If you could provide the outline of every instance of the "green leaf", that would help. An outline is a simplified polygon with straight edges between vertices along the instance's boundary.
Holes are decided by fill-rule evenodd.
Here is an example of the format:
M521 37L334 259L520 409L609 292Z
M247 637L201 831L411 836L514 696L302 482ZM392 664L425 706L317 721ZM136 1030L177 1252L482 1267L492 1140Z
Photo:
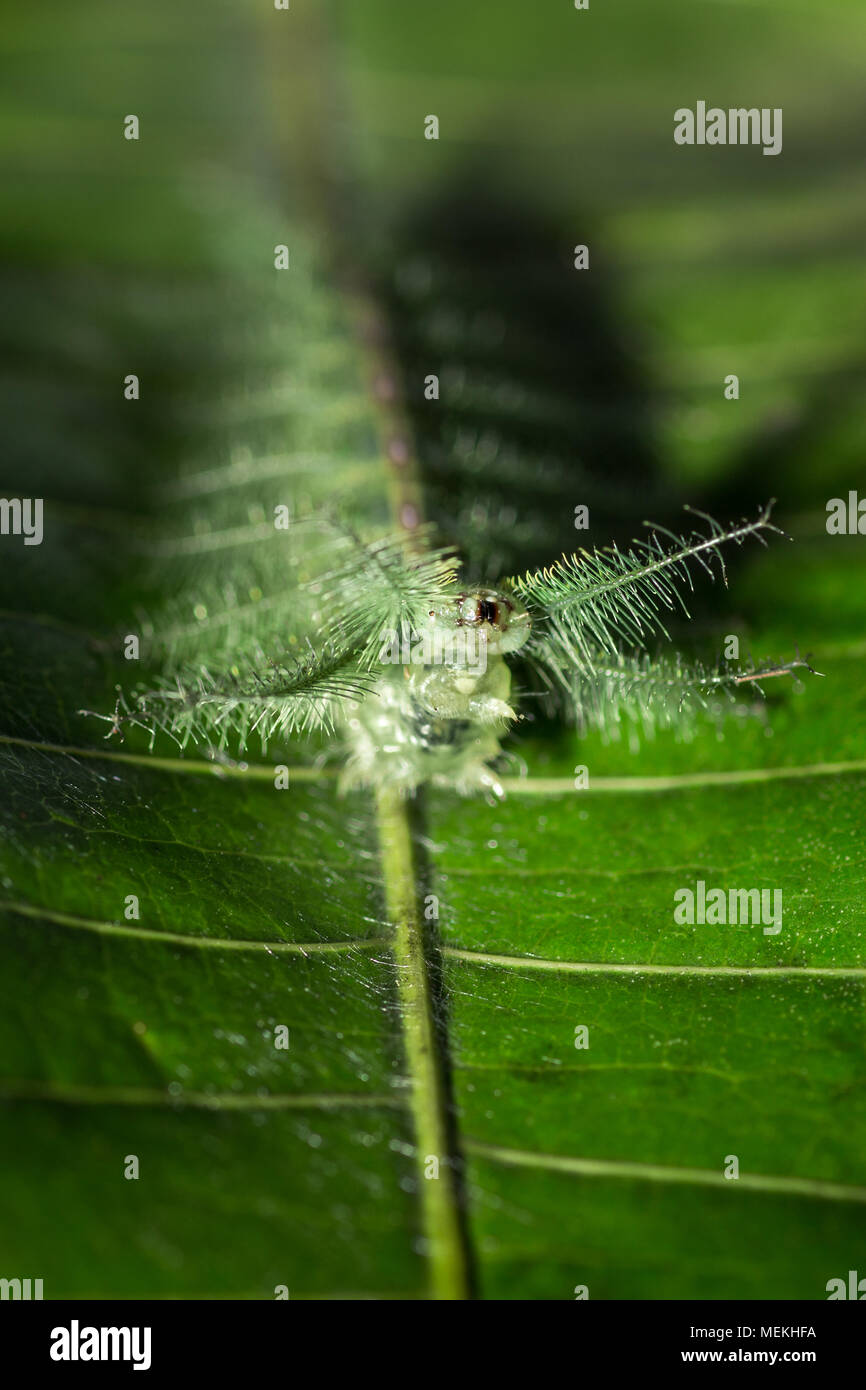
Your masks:
M276 86L287 133L278 138L251 93L261 70L247 21L224 4L177 10L155 90L149 52L159 22L141 11L136 46L111 7L84 5L68 23L76 61L39 59L68 121L37 154L38 209L7 211L6 235L32 268L2 326L10 461L5 494L45 497L46 537L38 548L0 537L0 1068L3 1276L43 1278L46 1297L291 1298L573 1298L582 1285L593 1298L824 1298L827 1281L859 1266L866 1229L864 1045L862 543L823 532L824 476L846 477L856 435L840 426L824 453L802 447L789 494L782 466L754 467L755 429L778 402L772 389L696 457L671 419L655 442L643 435L655 384L632 363L606 299L588 306L614 389L596 418L597 386L575 395L562 355L574 322L565 312L546 343L531 305L579 309L525 227L488 262L483 224L468 247L440 242L433 280L402 262L386 291L398 357L416 388L433 348L452 365L454 394L437 419L415 399L403 416L373 302L345 284L338 254L326 272L315 233L286 214L252 150L319 173L280 58ZM596 719L583 734L543 718L525 689L504 805L425 792L410 807L390 793L337 795L340 739L301 744L281 729L260 762L229 762L127 725L119 744L80 709L112 714L118 691L200 668L206 654L295 673L315 637L357 641L358 589L377 580L325 545L274 530L275 506L306 516L337 500L364 544L385 545L421 478L439 531L489 583L563 551L575 500L597 499L603 545L634 518L604 472L611 447L629 493L642 478L667 521L688 459L699 503L730 515L778 491L794 545L732 557L730 589L698 605L694 660L708 664L730 632L763 663L811 649L826 679L779 682L722 733L709 721L681 741L663 727L637 751ZM791 369L778 308L799 301L795 273L777 267L741 301L702 263L702 215L626 204L634 172L599 150L624 199L605 226L638 265L630 310L657 322L679 394L699 393L724 327L760 361L763 325L771 323L785 381ZM783 930L676 922L675 893L696 884L783 892ZM417 118L417 79L383 73L358 96L371 128L403 151L382 179L411 176L404 123ZM559 27L527 64L553 64L570 102L610 82L597 48L573 58ZM372 53L407 61L407 39L376 4L345 16L355 76ZM745 177L722 220L733 245L749 220L772 250L787 233L798 190L744 218L755 196ZM456 95L456 128L472 140L474 103L423 26L435 96ZM635 7L622 65L641 79L638 110L657 109L659 73L644 74L646 32ZM838 311L855 299L844 275L806 288L832 346ZM425 585L398 584L394 623L452 573L445 555L428 553ZM113 129L133 90L150 106L141 150L121 150ZM704 277L706 318L694 321L694 283L669 284L671 245ZM500 60L520 68L526 33L516 11L504 22ZM24 68L33 64L34 36L23 14L8 38ZM524 249L536 277L508 290L510 257ZM123 404L119 383L134 365L145 385L140 402ZM58 173L58 151L90 151L74 179ZM439 287L445 320L406 307ZM724 70L737 74L749 38L724 45ZM274 274L272 245L291 241L291 274ZM142 636L141 666L123 658L127 634ZM580 471L570 470L573 440L586 443ZM648 229L637 256L631 217ZM489 310L505 302L508 337Z

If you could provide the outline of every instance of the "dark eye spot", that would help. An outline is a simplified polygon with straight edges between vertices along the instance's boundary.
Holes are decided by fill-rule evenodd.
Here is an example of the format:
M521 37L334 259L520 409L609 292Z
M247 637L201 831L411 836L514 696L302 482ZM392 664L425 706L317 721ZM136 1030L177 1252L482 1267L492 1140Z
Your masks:
M497 603L483 598L479 603L478 617L481 621L485 621L493 625L498 622L499 614L499 607Z

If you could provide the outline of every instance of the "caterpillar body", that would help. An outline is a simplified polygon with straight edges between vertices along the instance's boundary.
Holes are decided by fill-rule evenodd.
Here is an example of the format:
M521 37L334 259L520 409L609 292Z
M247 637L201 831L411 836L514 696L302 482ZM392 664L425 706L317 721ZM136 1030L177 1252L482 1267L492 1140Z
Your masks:
M505 733L520 716L512 704L510 658L517 656L540 675L546 702L580 730L597 729L607 739L647 737L660 728L688 737L700 715L719 723L731 713L745 711L735 694L810 664L808 658L744 669L739 663L716 668L647 650L650 636L668 636L663 615L678 608L688 617L681 588L691 585L690 561L726 576L720 548L772 530L769 505L755 519L724 528L705 515L708 531L682 536L656 531L624 551L614 546L563 557L548 568L503 581L498 588L459 588L454 555L435 549L407 556L399 536L365 543L350 529L338 527L332 544L342 548L340 564L299 587L242 607L195 606L208 617L201 634L180 623L155 684L118 697L108 736L131 725L170 736L182 749L195 742L221 763L243 755L254 736L263 748L316 733L329 735L344 757L341 788L393 786L408 796L426 782L493 798L504 794L494 767ZM289 623L296 624L295 653L269 658L266 643L282 644ZM223 634L222 655L206 656L198 642L213 625Z
M463 795L477 791L503 796L501 784L488 764L500 754L500 739L517 714L510 704L511 672L503 657L522 648L530 634L530 618L526 607L514 596L487 589L461 593L428 609L427 621L413 650L435 659L390 666L365 700L352 702L344 722L350 753L342 779L342 786L389 784L410 793L422 782L452 786Z

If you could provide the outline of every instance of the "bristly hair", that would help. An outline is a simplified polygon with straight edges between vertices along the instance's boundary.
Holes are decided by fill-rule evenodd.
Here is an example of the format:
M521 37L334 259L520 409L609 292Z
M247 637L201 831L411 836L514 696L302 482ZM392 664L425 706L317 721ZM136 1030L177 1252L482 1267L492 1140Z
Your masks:
M110 723L109 737L129 726L147 730L152 746L159 732L186 748L192 742L218 752L231 746L242 753L254 735L265 751L272 740L336 729L351 704L366 699L380 677L378 658L383 638L423 628L430 604L446 597L458 571L452 551L426 548L407 556L403 536L365 541L346 520L330 512L309 519L322 544L312 577L303 568L253 604L238 601L244 590L238 583L207 604L184 599L185 610L197 616L192 625L176 605L166 626L148 623L150 652L161 668L156 681L119 695L114 714L97 716ZM811 666L801 658L777 666L709 668L674 655L650 656L646 641L667 634L661 615L679 608L688 616L681 589L691 585L690 560L726 580L720 546L772 531L769 503L755 519L726 529L700 512L709 530L678 537L660 527L625 551L614 547L565 557L547 569L505 582L529 607L533 625L523 656L540 677L546 705L583 730L595 728L610 740L625 728L649 738L659 728L688 736L701 713L716 721L744 707L735 698L737 687Z
M264 753L272 739L333 729L342 703L365 698L377 676L360 666L357 655L331 645L319 653L310 648L303 656L272 663L264 670L236 666L227 672L213 672L203 666L191 667L160 678L150 689L139 687L128 696L120 692L113 715L95 715L112 725L108 735L120 734L125 726L142 728L150 734L151 749L159 732L167 734L184 750L191 742L224 751L230 744L243 752L251 736L257 736Z
M365 544L346 521L331 517L328 524L340 542L339 563L307 586L308 592L324 597L328 630L343 644L358 651L361 664L372 666L386 636L393 633L403 636L423 628L431 604L440 601L455 580L460 566L452 549L430 548L431 528L421 527L414 535L420 549L407 559L404 536L390 536Z
M661 527L654 527L648 541L635 540L627 551L614 546L592 551L582 550L544 569L505 582L528 606L534 622L528 655L541 656L552 639L561 658L588 675L596 669L600 652L615 656L625 647L645 650L649 637L669 637L661 614L680 609L687 618L688 612L680 587L693 588L688 562L697 561L713 578L716 572L727 582L721 547L729 542L739 544L752 535L763 541L763 531L782 532L769 521L772 500L754 521L744 521L725 530L713 518L694 511L709 526L708 535L696 530L685 536L677 536Z
M388 535L371 541L364 538L331 508L293 520L291 537L303 539L299 547L286 538L286 550L277 564L270 555L258 565L254 556L236 563L227 575L204 572L190 577L181 596L172 598L157 614L138 613L146 655L166 671L200 662L223 668L241 659L256 665L289 650L295 656L308 639L318 648L330 640L373 659L381 646L382 631L421 626L432 599L438 601L455 579L458 566L452 551L430 547L428 528L417 528L426 548L408 559L403 537Z
M652 655L646 652L610 654L599 652L590 670L577 668L570 662L570 647L563 648L552 633L541 646L531 662L539 672L549 708L558 712L581 731L598 730L606 742L618 741L625 733L631 743L653 738L658 730L672 730L679 739L690 739L700 718L719 726L728 719L758 712L736 698L739 687L749 683L762 695L761 681L805 669L817 675L808 658L797 655L788 662L743 668L722 662L716 668L697 661L687 661L677 653Z
M273 739L333 730L346 704L364 698L376 683L383 633L420 629L431 603L442 599L457 575L457 561L449 550L431 550L407 557L403 538L389 536L366 543L349 524L330 511L306 519L306 526L324 539L332 567L298 583L288 572L283 587L252 602L238 603L239 586L205 589L165 610L162 622L143 617L148 662L162 667L155 681L119 695L114 714L96 716L110 723L109 738L132 726L148 730L152 747L159 731L185 748L192 743L223 750L232 742L241 752L254 735L265 749ZM188 613L203 615L190 624Z

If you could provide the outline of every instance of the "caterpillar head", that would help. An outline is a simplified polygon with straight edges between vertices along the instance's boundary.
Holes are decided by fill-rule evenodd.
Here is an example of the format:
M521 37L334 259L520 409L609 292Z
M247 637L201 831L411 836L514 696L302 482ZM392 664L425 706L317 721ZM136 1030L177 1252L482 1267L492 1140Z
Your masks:
M436 633L459 641L461 637L469 644L482 643L489 654L501 655L516 651L526 642L530 629L530 619L527 609L515 595L484 588L463 591L431 608L429 614L430 623Z

